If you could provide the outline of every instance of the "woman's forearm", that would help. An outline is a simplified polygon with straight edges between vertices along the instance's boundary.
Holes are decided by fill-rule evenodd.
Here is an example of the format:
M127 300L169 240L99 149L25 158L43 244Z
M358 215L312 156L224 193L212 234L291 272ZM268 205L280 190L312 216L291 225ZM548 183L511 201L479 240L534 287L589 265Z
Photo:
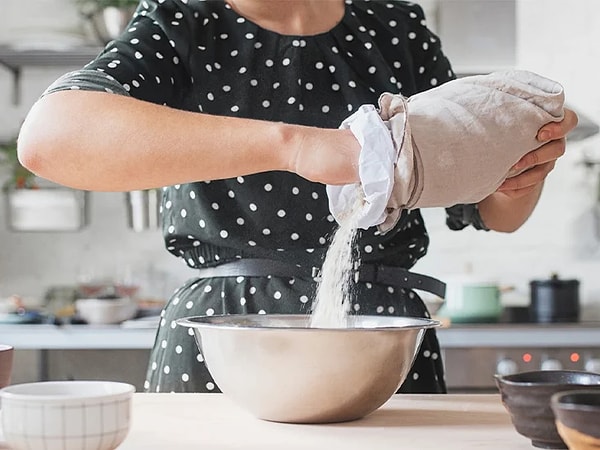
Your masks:
M513 198L501 192L496 192L481 201L478 205L479 212L484 223L491 230L502 232L513 232L523 225L530 216L539 200L544 183L540 183L526 195L518 198Z
M80 189L104 191L120 191L149 188L195 181L226 178L272 170L293 171L316 181L343 183L356 181L357 175L348 161L350 155L358 156L359 148L352 135L346 133L340 137L341 131L211 115L182 111L114 94L80 91L61 91L43 97L31 109L22 127L18 141L19 157L24 166L40 176L64 185ZM348 144L338 152L333 152L333 159L337 158L346 165L338 169L337 174L325 175L325 171L311 165L311 159L317 160L321 152L341 140Z

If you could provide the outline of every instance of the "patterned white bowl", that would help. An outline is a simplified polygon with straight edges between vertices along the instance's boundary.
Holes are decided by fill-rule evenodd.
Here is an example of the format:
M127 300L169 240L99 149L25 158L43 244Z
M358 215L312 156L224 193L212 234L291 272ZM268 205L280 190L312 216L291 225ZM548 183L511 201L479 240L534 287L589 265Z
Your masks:
M12 449L79 450L112 450L122 443L130 429L131 399L135 389L131 384L103 381L57 381L55 382L39 382L13 385L0 390L0 397L2 408L2 426L5 439Z

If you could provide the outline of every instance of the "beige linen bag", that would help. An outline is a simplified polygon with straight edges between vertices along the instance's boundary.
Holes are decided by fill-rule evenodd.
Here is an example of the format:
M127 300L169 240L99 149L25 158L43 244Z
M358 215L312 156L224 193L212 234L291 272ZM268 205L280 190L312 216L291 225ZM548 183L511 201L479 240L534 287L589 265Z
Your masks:
M564 113L564 91L559 83L527 71L515 70L461 78L407 98L399 94L383 93L379 100L379 116L384 124L374 122L372 110L368 122L357 116L368 114L363 108L342 123L342 127L350 128L362 145L359 168L363 193L354 186L336 187L328 186L330 208L336 219L342 217L357 195L365 195L365 215L359 226L363 228L376 225L384 232L393 228L402 210L429 207L447 207L457 204L477 203L497 190L506 178L515 174L510 172L512 166L526 154L542 145L536 138L539 128L550 122L562 120ZM384 167L377 170L361 170L367 164L373 165L374 159L384 165L393 160L393 171ZM382 194L387 200L384 211L374 211L370 200L379 194L379 200L374 202L379 209L383 207ZM391 135L392 149L384 148L390 141L385 142L385 132ZM378 135L380 139L372 140L371 135Z

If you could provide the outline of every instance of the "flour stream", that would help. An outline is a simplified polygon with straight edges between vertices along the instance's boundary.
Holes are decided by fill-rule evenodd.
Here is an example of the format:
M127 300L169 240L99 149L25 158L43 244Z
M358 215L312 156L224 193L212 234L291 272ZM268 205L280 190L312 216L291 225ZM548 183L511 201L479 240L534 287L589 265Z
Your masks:
M313 304L310 327L321 328L345 328L350 326L350 315L352 304L352 290L354 269L358 266L359 261L354 252L355 243L358 232L357 223L362 211L362 200L349 213L341 222L335 233L331 244L327 252L321 271L321 276Z

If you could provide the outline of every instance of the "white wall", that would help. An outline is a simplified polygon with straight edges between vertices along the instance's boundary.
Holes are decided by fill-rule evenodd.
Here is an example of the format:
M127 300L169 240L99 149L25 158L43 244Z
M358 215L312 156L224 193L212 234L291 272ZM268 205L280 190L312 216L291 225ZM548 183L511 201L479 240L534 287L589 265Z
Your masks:
M527 301L529 280L536 278L546 278L554 271L562 277L580 279L582 283L582 300L592 314L597 314L593 307L600 306L600 240L596 234L592 214L597 188L597 174L581 165L583 152L600 149L600 138L592 138L584 142L569 144L567 154L560 161L548 180L543 196L535 213L522 229L510 235L471 231L451 232L445 228L443 212L434 210L424 211L432 239L430 252L417 266L418 270L440 276L463 271L466 266L471 266L473 271L517 288L507 302L523 303ZM133 233L127 229L123 196L119 194L93 194L91 226L79 233L14 233L7 230L0 210L0 296L15 292L38 297L46 286L75 283L82 264L96 264L101 273L129 264L137 267L151 261L170 274L175 285L189 273L179 261L164 250L159 232ZM564 84L569 103L600 123L600 91L594 83L600 68L600 3L596 0L520 0L517 9L517 54L518 66L539 72ZM0 66L0 139L14 135L27 110L46 85L69 68L63 67L49 70L25 69L21 105L11 104L12 84L7 72ZM16 18L0 13L0 31ZM4 5L17 0L1 0Z

